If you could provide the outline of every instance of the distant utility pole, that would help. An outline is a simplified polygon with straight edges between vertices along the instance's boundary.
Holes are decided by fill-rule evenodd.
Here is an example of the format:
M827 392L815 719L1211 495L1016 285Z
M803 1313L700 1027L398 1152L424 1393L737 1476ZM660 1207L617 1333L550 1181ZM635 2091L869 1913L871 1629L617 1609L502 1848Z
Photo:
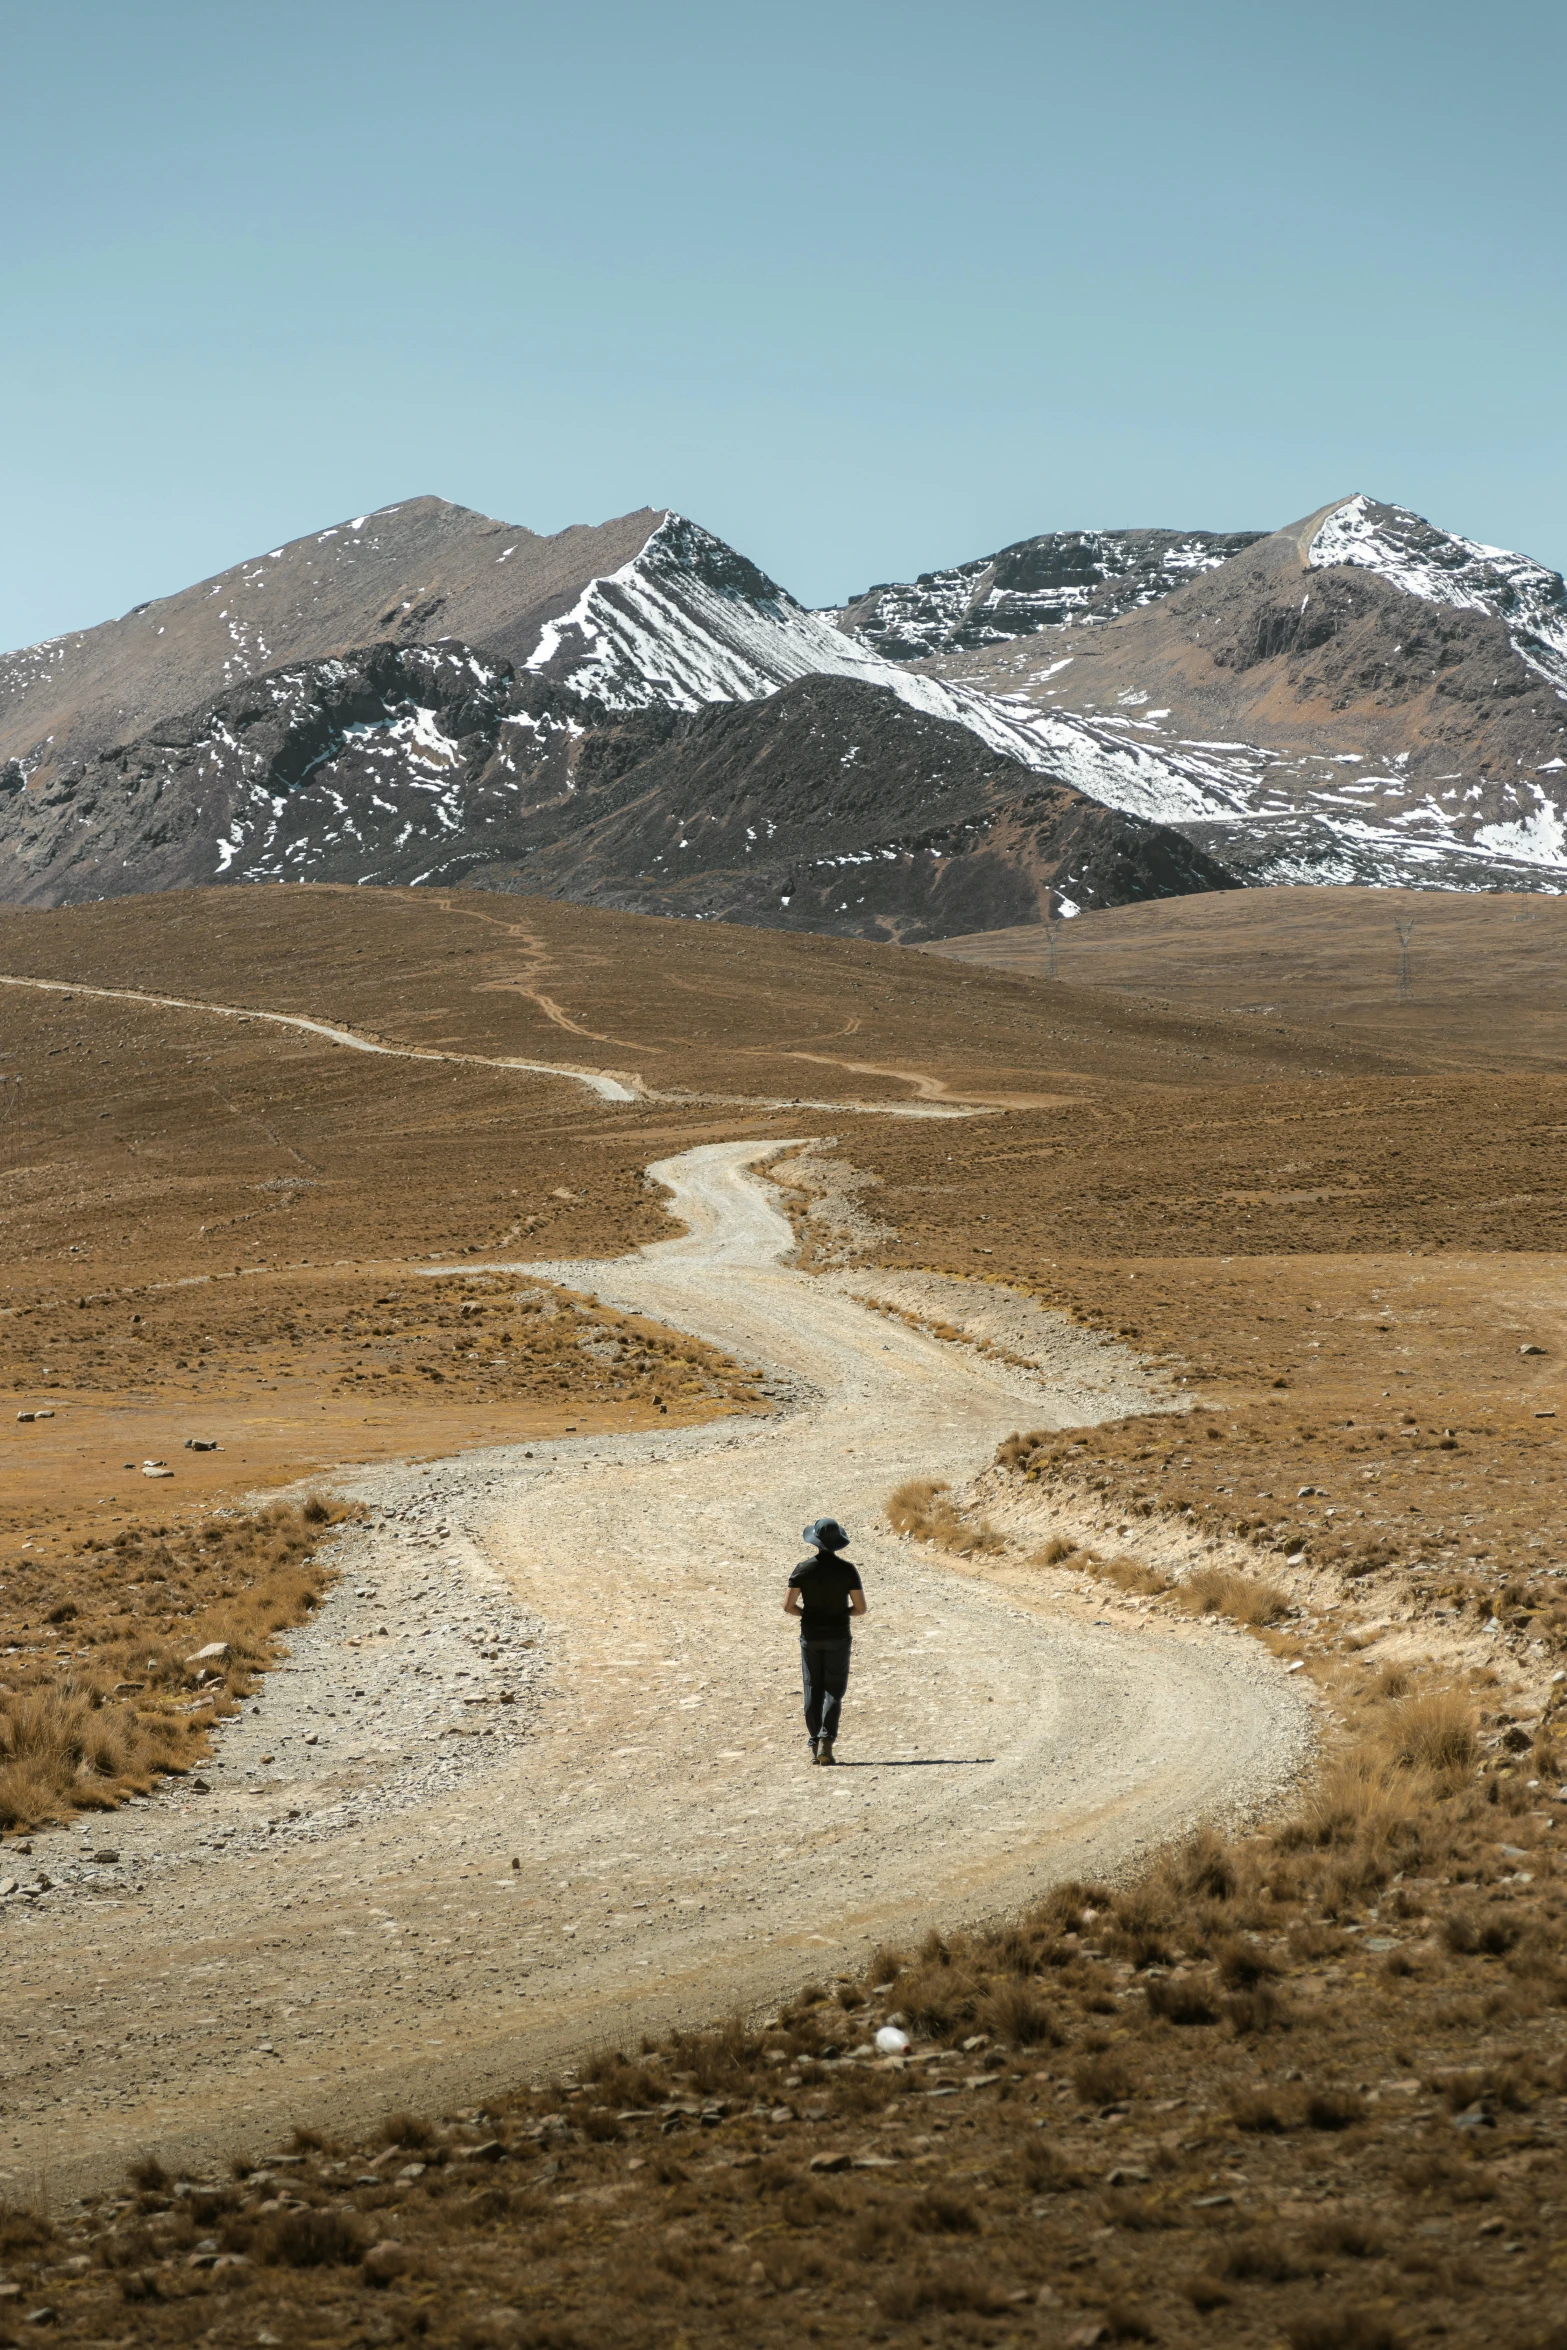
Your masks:
M1047 903L1044 924L1046 936L1047 958L1046 976L1053 981L1057 976L1057 939L1060 927L1060 919Z
M1415 920L1411 919L1394 924L1400 943L1400 952L1397 983L1397 999L1401 1002L1408 1002L1410 990L1409 943Z

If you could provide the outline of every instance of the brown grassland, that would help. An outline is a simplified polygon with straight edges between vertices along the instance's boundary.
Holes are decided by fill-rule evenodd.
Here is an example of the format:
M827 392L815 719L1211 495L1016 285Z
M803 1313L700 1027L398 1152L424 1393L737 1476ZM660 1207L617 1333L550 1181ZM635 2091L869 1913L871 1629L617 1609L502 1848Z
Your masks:
M891 1523L971 1576L1059 1573L1123 1611L1229 1614L1314 1686L1320 1762L1280 1813L1227 1836L1206 1827L1120 1884L1062 1886L1033 1914L901 1952L698 2037L587 2054L575 2073L453 2117L389 2116L379 2144L237 2145L231 2175L187 2179L155 2148L118 2196L0 2213L0 2335L127 2343L394 2343L574 2350L838 2341L1074 2345L1128 2340L1362 2350L1428 2340L1561 2350L1567 2250L1567 1887L1561 1863L1567 1650L1561 1437L1567 1097L1534 1018L1536 974L1516 980L1528 1052L1507 1049L1508 934L1535 901L1464 901L1465 954L1494 958L1485 1031L1401 1004L1334 1027L1303 997L1293 1022L1117 992L925 955L492 900L312 890L220 892L0 919L0 971L314 1014L402 1043L617 1068L647 1089L626 1105L472 1064L371 1060L303 1035L101 999L4 989L4 1380L37 1421L6 1426L4 1732L51 1696L90 1729L124 1696L150 1743L67 1766L79 1802L199 1760L202 1716L233 1701L330 1573L330 1527L276 1491L344 1460L446 1452L479 1440L765 1404L747 1369L516 1278L423 1283L417 1266L494 1255L610 1254L667 1229L642 1170L656 1156L726 1135L831 1136L888 1237L863 1259L1004 1284L1134 1346L1194 1408L1007 1443L972 1495L919 1484L887 1498ZM900 1121L854 1109L915 1094L1006 1106L963 1122ZM1339 978L1376 998L1353 908L1339 921ZM146 1447L178 1475L142 1490L110 1467ZM191 1656L222 1641L221 1680L195 1685ZM873 2029L898 2020L908 2056L875 2055ZM799 1218L809 1264L835 1210Z

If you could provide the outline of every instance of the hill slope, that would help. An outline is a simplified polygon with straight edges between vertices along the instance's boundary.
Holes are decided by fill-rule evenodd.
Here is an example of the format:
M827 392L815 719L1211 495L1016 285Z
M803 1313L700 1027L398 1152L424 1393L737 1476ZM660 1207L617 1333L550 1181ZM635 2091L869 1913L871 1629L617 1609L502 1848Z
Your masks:
M454 646L379 647L234 687L193 720L166 723L156 737L104 754L80 777L16 799L16 821L0 839L0 890L15 903L63 903L226 879L408 884L464 880L628 909L916 940L1139 896L1234 886L1223 870L1179 834L1106 808L986 747L967 727L911 709L879 684L809 676L760 701L618 710Z

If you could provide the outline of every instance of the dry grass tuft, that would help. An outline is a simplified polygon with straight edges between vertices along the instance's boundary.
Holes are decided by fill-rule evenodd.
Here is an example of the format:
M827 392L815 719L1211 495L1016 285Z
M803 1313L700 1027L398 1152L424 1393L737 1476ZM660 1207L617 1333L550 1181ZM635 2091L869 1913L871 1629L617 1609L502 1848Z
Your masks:
M1062 2044L1063 2035L1053 2007L1032 1983L1017 1978L1005 1980L978 2004L977 2017L978 2024L1006 2045L1023 2048Z
M1328 2132L1342 2131L1364 2121L1368 2111L1364 2097L1356 2090L1344 2087L1327 2087L1309 2092L1305 2100L1304 2119L1310 2128Z
M266 2265L305 2268L358 2264L368 2247L364 2228L354 2215L330 2209L308 2208L280 2214L255 2239L254 2256Z
M951 1489L944 1481L916 1479L901 1484L888 1499L885 1513L894 1531L963 1557L998 1551L1004 1547L1003 1539L983 1521L972 1525L947 1497Z
M44 2215L26 2207L0 2200L0 2256L11 2256L38 2250L52 2242L55 2232L53 2225Z
M1402 2338L1377 2312L1354 2308L1337 2308L1298 2317L1286 2323L1284 2331L1292 2350L1401 2350Z
M383 2146L416 2150L423 2150L433 2145L436 2138L435 2128L428 2120L407 2112L400 2111L388 2115L382 2122L378 2135Z
M1110 1582L1126 1592L1148 1596L1157 1596L1173 1588L1170 1579L1129 1554L1121 1554L1105 1559L1090 1556L1084 1562L1090 1572L1098 1579Z
M1073 2087L1079 2099L1087 2105L1102 2108L1123 2103L1131 2097L1133 2085L1131 2073L1123 2057L1109 2052L1102 2052L1079 2061L1073 2072Z
M1076 1556L1078 1546L1067 1537L1058 1534L1049 1537L1032 1556L1032 1563L1044 1566L1053 1566Z
M1236 2127L1244 2131L1261 2135L1277 2135L1283 2133L1287 2125L1272 2094L1259 2089L1241 2089L1231 2093L1228 2104L1229 2115Z
M89 1543L78 1600L71 1603L71 1635L91 1656L29 1664L30 1682L0 1694L0 1830L26 1830L82 1812L108 1810L150 1789L159 1774L182 1775L204 1759L212 1723L233 1713L280 1651L279 1635L315 1607L329 1572L316 1555L323 1534L355 1512L312 1496L301 1508L279 1502L246 1517L222 1518L179 1534L165 1527L125 1529L108 1544ZM194 1663L195 1652L213 1645L227 1649L223 1659Z
M1264 1627L1284 1619L1291 1606L1287 1594L1275 1585L1229 1570L1205 1566L1172 1587L1181 1604L1198 1614L1223 1614L1244 1625Z
M1205 2026L1218 2022L1222 2009L1216 1983L1210 1975L1189 1975L1154 1979L1145 1985L1145 1997L1149 2016L1179 2026Z
M1469 1770L1477 1755L1477 1727L1473 1705L1458 1691L1440 1690L1406 1698L1399 1704L1388 1731L1389 1747L1402 1766L1443 1775Z

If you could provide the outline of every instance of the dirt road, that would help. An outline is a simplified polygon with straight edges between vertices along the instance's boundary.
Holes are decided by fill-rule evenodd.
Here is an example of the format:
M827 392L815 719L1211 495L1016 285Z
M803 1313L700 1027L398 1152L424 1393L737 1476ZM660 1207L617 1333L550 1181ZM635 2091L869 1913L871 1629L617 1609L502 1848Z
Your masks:
M879 1531L878 1504L907 1475L970 1476L1009 1429L1053 1416L1037 1380L936 1343L783 1264L792 1235L751 1162L768 1147L750 1142L697 1149L659 1169L688 1233L616 1263L542 1269L769 1364L797 1397L784 1420L474 1453L425 1468L358 1472L349 1484L376 1512L345 1550L343 1583L226 1739L207 1794L184 1792L34 1846L50 1891L5 1905L0 2191L83 2192L147 2146L189 2161L267 2145L291 2121L366 2122L396 2105L452 2111L583 2046L761 2001L927 1927L1007 1911L1061 1875L1108 1871L1202 1816L1256 1802L1299 1766L1306 1709L1268 1657L1240 1636L1120 1633L1048 1616ZM846 1519L868 1590L837 1771L812 1770L800 1730L796 1643L779 1607L804 1520L826 1510ZM1123 1392L1103 1380L1054 1396L1059 1421L1110 1416L1146 1403L1125 1357Z

